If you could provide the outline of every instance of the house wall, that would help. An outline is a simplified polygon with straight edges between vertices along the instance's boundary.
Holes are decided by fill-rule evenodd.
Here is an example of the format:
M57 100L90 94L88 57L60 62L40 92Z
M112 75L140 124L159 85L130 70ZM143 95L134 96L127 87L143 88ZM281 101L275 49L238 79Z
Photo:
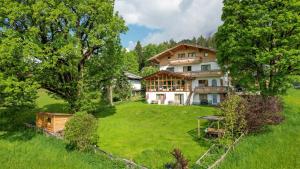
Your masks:
M193 98L191 102L193 104L200 104L199 94L195 94L194 93ZM213 98L213 94L207 94L207 100L209 104L212 104ZM217 104L221 102L221 98L220 94L216 94L217 96Z
M53 132L57 132L63 130L64 130L66 122L72 117L70 116L63 116L59 115L61 116L54 116L53 120L52 118L53 122Z
M129 80L129 82L131 85L133 90L136 91L141 90L141 81L139 80Z
M214 52L204 49L194 49L192 48L188 49L190 48L183 50L179 50L173 53L165 54L166 55L159 57L161 58L158 58L160 66L165 66L169 64L169 59L176 59L178 58L178 54L185 53L186 57L187 56L189 52L190 53L195 52L196 54L196 58L203 57L204 55L204 53L208 53L208 56L207 56L203 58L210 59L214 59L216 58L216 54Z
M211 66L211 70L219 70L220 68L218 64L216 63L218 62L206 62L204 63L194 64L184 65L180 65L172 66L167 64L167 65L160 66L160 70L165 70L169 67L174 67L174 72L183 72L183 67L186 66L192 66L192 71L201 71L201 66L204 65L210 64Z
M146 98L148 103L151 104L151 102L156 100L156 95L159 94L165 94L166 96L166 98L164 103L166 106L169 102L170 101L175 102L175 94L183 94L184 99L182 100L184 100L184 104L186 103L188 96L190 92L146 92Z

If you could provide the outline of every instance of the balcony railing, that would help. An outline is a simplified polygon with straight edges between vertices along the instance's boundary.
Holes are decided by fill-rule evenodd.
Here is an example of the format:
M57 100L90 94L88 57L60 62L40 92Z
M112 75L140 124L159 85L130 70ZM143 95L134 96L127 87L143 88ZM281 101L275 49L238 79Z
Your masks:
M198 71L182 72L177 72L179 73L187 76L194 77L218 77L223 76L223 74L221 70L217 69L215 70L202 71Z
M217 87L210 86L206 86L204 87L195 87L194 92L197 93L201 94L216 93L227 93L228 89L228 87L224 86L215 86Z
M201 56L198 56L194 57L189 57L181 58L169 59L169 64L172 65L177 65L188 64L201 63L212 62L216 62L216 58L208 58Z

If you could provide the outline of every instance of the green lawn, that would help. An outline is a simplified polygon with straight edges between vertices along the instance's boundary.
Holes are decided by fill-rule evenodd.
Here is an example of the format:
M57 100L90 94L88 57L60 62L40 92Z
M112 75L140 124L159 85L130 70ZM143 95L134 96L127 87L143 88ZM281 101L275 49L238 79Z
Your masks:
M284 115L286 119L282 124L275 126L270 126L266 132L260 134L248 136L242 140L235 150L235 151L229 154L229 155L219 168L224 169L233 169L237 168L250 169L300 169L300 90L291 89L288 93L288 95L284 97L285 105Z
M173 148L180 148L192 164L208 149L209 144L203 141L198 141L196 135L197 121L195 117L205 115L217 113L217 108L194 106L174 106L152 105L139 102L132 102L118 105L113 109L100 111L99 116L99 129L100 141L99 146L103 149L116 155L130 159L131 159L140 164L153 168L162 168L167 163L173 161L170 152Z
M121 162L117 161L113 161L100 154L83 153L75 151L68 151L66 148L66 144L61 140L50 138L21 127L16 129L17 125L23 126L23 121L34 121L34 114L38 111L48 111L61 112L66 110L66 104L62 101L51 98L44 92L40 92L37 102L38 106L35 110L23 112L18 112L14 115L5 115L4 110L0 110L0 168L3 169L97 169L95 168L104 169L110 169L125 168L125 165ZM8 117L12 116L12 118Z

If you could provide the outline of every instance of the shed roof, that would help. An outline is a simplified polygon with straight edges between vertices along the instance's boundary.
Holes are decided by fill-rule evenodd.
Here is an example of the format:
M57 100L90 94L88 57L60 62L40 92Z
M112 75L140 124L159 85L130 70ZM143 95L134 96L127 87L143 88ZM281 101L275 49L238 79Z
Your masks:
M126 75L129 79L133 79L138 80L142 79L142 77L129 72L125 72L124 75L125 73L125 77Z
M212 115L210 116L200 116L196 118L199 119L203 119L211 121L220 121L224 120L224 117L222 116L218 116Z

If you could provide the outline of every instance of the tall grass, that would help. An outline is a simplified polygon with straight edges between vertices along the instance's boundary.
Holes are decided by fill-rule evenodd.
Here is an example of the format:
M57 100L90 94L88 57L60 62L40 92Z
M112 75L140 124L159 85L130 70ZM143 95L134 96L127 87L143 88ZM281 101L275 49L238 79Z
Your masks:
M229 155L219 168L224 169L236 169L234 168L251 169L296 169L300 168L300 90L291 89L288 93L288 95L284 96L285 106L284 112L285 120L282 124L274 126L267 127L265 131L261 133L254 135L248 136L241 141L235 150L231 153Z

